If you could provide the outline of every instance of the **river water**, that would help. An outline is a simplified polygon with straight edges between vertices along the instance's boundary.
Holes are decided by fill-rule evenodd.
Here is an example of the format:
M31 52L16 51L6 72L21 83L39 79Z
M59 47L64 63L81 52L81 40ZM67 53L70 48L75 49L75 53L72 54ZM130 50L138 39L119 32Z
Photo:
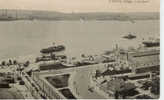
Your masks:
M0 24L0 59L8 58L10 57L14 57L33 54L38 55L41 48L47 47L52 45L52 42L56 42L56 44L62 44L66 46L66 53L70 56L76 56L82 54L82 53L93 54L99 53L114 48L117 43L121 48L125 48L133 46L135 47L139 45L141 43L143 38L154 37L159 37L159 20L149 20L135 21L135 23L132 23L128 21L39 21L33 20L35 21L1 21ZM122 36L124 36L128 34L130 32L136 35L137 37L136 39L130 40L122 38Z

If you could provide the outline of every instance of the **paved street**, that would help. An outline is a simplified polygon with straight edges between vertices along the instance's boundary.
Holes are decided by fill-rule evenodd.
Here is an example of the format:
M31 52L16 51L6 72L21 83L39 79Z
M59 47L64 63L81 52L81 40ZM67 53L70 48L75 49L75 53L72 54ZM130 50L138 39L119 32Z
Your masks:
M105 97L97 93L97 92L93 90L92 92L88 90L90 87L91 86L90 82L91 72L92 72L92 68L88 67L89 68L78 70L77 70L75 74L73 79L72 80L73 84L72 85L72 91L74 91L74 94L75 92L77 96L81 99L105 99Z

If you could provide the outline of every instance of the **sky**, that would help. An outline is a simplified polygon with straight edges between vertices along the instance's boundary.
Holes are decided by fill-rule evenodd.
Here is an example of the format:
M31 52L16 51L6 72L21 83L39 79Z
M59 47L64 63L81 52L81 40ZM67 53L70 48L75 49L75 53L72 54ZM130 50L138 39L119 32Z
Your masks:
M148 12L154 12L159 11L160 7L160 0L0 0L0 9L15 9L38 10L47 10L65 12L139 12L143 11ZM125 3L125 1L146 1L146 3ZM123 3L117 2L113 2L116 1L124 1L124 3L122 2Z

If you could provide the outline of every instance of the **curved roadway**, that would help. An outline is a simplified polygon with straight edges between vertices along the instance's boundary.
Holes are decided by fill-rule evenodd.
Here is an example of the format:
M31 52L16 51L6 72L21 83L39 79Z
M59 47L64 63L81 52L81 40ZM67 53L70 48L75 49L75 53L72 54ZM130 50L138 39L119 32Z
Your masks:
M107 98L94 90L96 89L92 89L93 91L88 90L90 87L91 89L91 83L90 78L91 80L92 75L91 75L93 71L97 69L97 68L103 66L101 65L90 65L86 67L76 68L74 69L75 71L74 75L73 73L72 76L69 81L70 85L70 88L74 95L79 99L105 99Z

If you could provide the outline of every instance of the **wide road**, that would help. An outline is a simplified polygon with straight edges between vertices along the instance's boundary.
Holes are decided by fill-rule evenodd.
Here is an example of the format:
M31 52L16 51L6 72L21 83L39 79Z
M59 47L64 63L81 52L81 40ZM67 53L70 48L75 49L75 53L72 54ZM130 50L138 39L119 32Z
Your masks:
M106 99L106 98L95 91L94 92L94 88L92 92L87 89L89 89L91 85L90 84L90 78L92 77L91 74L93 71L94 70L95 70L99 67L103 65L92 65L87 67L81 68L76 68L75 73L74 72L72 79L71 78L72 85L71 83L72 87L71 85L70 88L73 93L74 95L75 93L75 97L76 95L78 99Z

